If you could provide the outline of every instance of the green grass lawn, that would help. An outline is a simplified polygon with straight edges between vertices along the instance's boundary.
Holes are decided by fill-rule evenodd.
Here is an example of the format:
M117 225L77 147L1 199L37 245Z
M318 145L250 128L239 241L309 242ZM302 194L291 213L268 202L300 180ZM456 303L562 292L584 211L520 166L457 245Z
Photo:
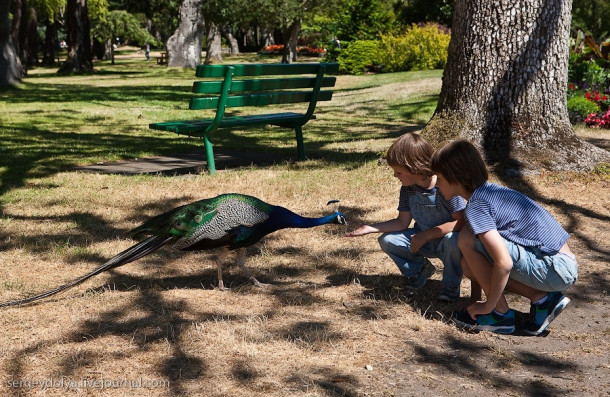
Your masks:
M0 162L1 194L14 187L24 186L29 178L48 176L75 166L99 162L202 150L199 140L148 129L148 123L212 116L212 111L188 111L188 100L194 76L193 69L169 68L145 61L134 53L117 54L115 66L106 61L95 63L95 73L76 76L58 76L55 68L33 68L18 87L0 91L0 152L3 158ZM398 136L405 128L418 129L429 119L435 107L440 86L441 70L363 76L339 76L333 101L318 104L318 119L307 124L304 128L307 155L311 158L319 158L353 167L364 159L371 159L387 146L388 139ZM289 160L296 155L292 130L270 127L238 131L223 131L212 136L215 147L241 150L274 151L285 154ZM227 64L254 61L272 62L278 60L266 57L261 59L252 54L226 58ZM407 88L420 82L428 82L417 90Z

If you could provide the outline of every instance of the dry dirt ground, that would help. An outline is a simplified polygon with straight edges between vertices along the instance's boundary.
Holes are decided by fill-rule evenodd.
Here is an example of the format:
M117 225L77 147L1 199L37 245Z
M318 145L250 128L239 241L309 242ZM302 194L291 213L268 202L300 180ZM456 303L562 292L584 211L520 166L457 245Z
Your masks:
M232 289L223 293L215 289L216 273L211 254L160 252L97 277L82 286L35 305L3 309L0 324L0 396L42 395L217 396L233 395L316 396L455 396L465 395L554 396L607 396L610 389L610 333L609 264L610 185L608 176L546 173L524 179L507 179L498 181L525 192L549 210L571 234L570 244L579 261L579 281L566 293L573 301L551 325L547 334L537 337L462 332L449 322L452 306L435 301L441 287L441 265L422 293L406 294L396 267L379 250L374 236L348 240L339 226L275 233L251 251L250 268L269 288L252 288L236 266L225 270L225 281ZM61 173L54 177L34 181L23 196L15 195L5 207L0 226L0 302L39 291L86 273L111 255L134 244L120 235L160 209L224 191L241 189L272 202L290 196L287 207L313 217L323 212L319 197L343 197L343 210L353 224L383 220L395 215L397 187L386 169L370 164L366 175L387 188L370 189L357 170L346 170L340 180L326 180L312 168L310 181L293 181L290 170L266 169L221 174L214 179L186 175L167 178ZM510 305L519 312L519 322L527 315L528 301L509 294ZM608 136L597 134L594 138L607 145ZM258 185L247 185L247 179L255 174ZM462 282L462 296L468 295L468 282ZM50 189L53 194L34 195ZM73 189L86 183L87 189Z

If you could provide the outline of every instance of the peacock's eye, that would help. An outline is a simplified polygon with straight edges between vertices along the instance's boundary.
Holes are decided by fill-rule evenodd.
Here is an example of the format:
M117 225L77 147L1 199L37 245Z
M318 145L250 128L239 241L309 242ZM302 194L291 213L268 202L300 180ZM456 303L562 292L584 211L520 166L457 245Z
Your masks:
M202 216L198 214L198 216L197 214L194 218L194 220L196 223L200 223L202 219Z
M178 230L182 230L186 229L187 225L183 222L180 222L176 223L174 227Z

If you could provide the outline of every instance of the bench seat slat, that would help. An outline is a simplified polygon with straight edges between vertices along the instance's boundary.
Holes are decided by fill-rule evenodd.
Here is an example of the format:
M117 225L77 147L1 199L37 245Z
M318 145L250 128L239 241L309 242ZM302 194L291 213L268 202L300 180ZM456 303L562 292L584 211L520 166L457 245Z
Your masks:
M288 125L292 122L298 121L302 119L303 115L299 113L285 112L287 113L264 114L256 115L225 117L217 128L227 128L244 126L265 125ZM164 122L150 124L149 128L153 129L173 132L182 134L192 135L198 132L203 133L209 125L213 124L213 119L201 119L197 120L188 120ZM315 114L310 118L315 119Z
M245 80L233 80L231 87L231 93L254 91L262 91L307 88L313 88L316 82L316 78L312 77L296 77L294 78L273 78ZM221 92L223 81L218 80L216 81L201 81L193 83L192 93L217 94ZM336 81L336 77L323 77L321 87L334 87Z
M295 63L293 64L244 64L232 65L234 68L234 76L238 77L242 76L280 75L301 74L316 74L319 68L319 64L305 63ZM196 69L196 77L224 77L226 68L226 65L198 65ZM326 64L325 74L333 74L338 72L338 64L334 63Z
M312 92L302 91L293 91L291 92L270 92L259 94L252 94L231 96L227 98L226 107L264 106L269 105L305 102L311 101ZM190 110L214 109L218 107L219 97L202 97L200 98L191 98L189 108ZM320 91L317 100L320 101L327 101L332 99L332 91Z

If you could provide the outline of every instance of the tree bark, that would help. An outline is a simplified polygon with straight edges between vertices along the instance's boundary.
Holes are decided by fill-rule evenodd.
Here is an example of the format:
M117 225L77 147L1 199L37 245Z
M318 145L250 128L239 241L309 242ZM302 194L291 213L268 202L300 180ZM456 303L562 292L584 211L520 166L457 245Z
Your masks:
M434 115L422 133L437 145L456 137L468 139L479 146L483 151L489 164L498 163L518 172L523 168L541 168L575 170L589 169L593 163L609 159L610 153L583 142L575 136L567 114L566 96L569 49L569 36L572 0L456 0L447 65L444 72L440 98Z
M221 34L219 29L217 25L213 22L208 22L208 27L207 42L205 64L209 64L218 63L222 62L221 45Z
M48 18L45 23L46 27L45 36L45 41L43 51L43 56L42 65L54 65L55 61L55 51L58 46L57 33L57 21L51 22Z
M240 53L238 42L236 38L233 35L230 28L226 26L222 28L221 32L222 36L226 39L230 46L230 50L232 55L235 55Z
M177 67L188 67L193 68L202 63L201 62L202 39L204 30L203 16L200 10L200 5L202 0L184 0L180 7L179 16L179 24L175 32L167 41L167 46L168 66Z
M38 18L36 10L34 7L28 7L27 11L25 27L24 42L22 48L24 58L28 67L34 66L38 64L38 34L37 30L38 24Z
M90 31L90 24L86 0L68 0L66 10L66 22L67 36L68 54L67 58L58 71L58 73L79 73L88 72L93 70Z
M11 25L9 16L10 10L10 2L6 1L0 3L0 87L18 84L21 80L22 76L22 66L14 47L11 35Z
M301 26L301 21L297 20L287 27L283 35L283 40L284 48L281 63L288 63L293 62L297 60L297 41Z

